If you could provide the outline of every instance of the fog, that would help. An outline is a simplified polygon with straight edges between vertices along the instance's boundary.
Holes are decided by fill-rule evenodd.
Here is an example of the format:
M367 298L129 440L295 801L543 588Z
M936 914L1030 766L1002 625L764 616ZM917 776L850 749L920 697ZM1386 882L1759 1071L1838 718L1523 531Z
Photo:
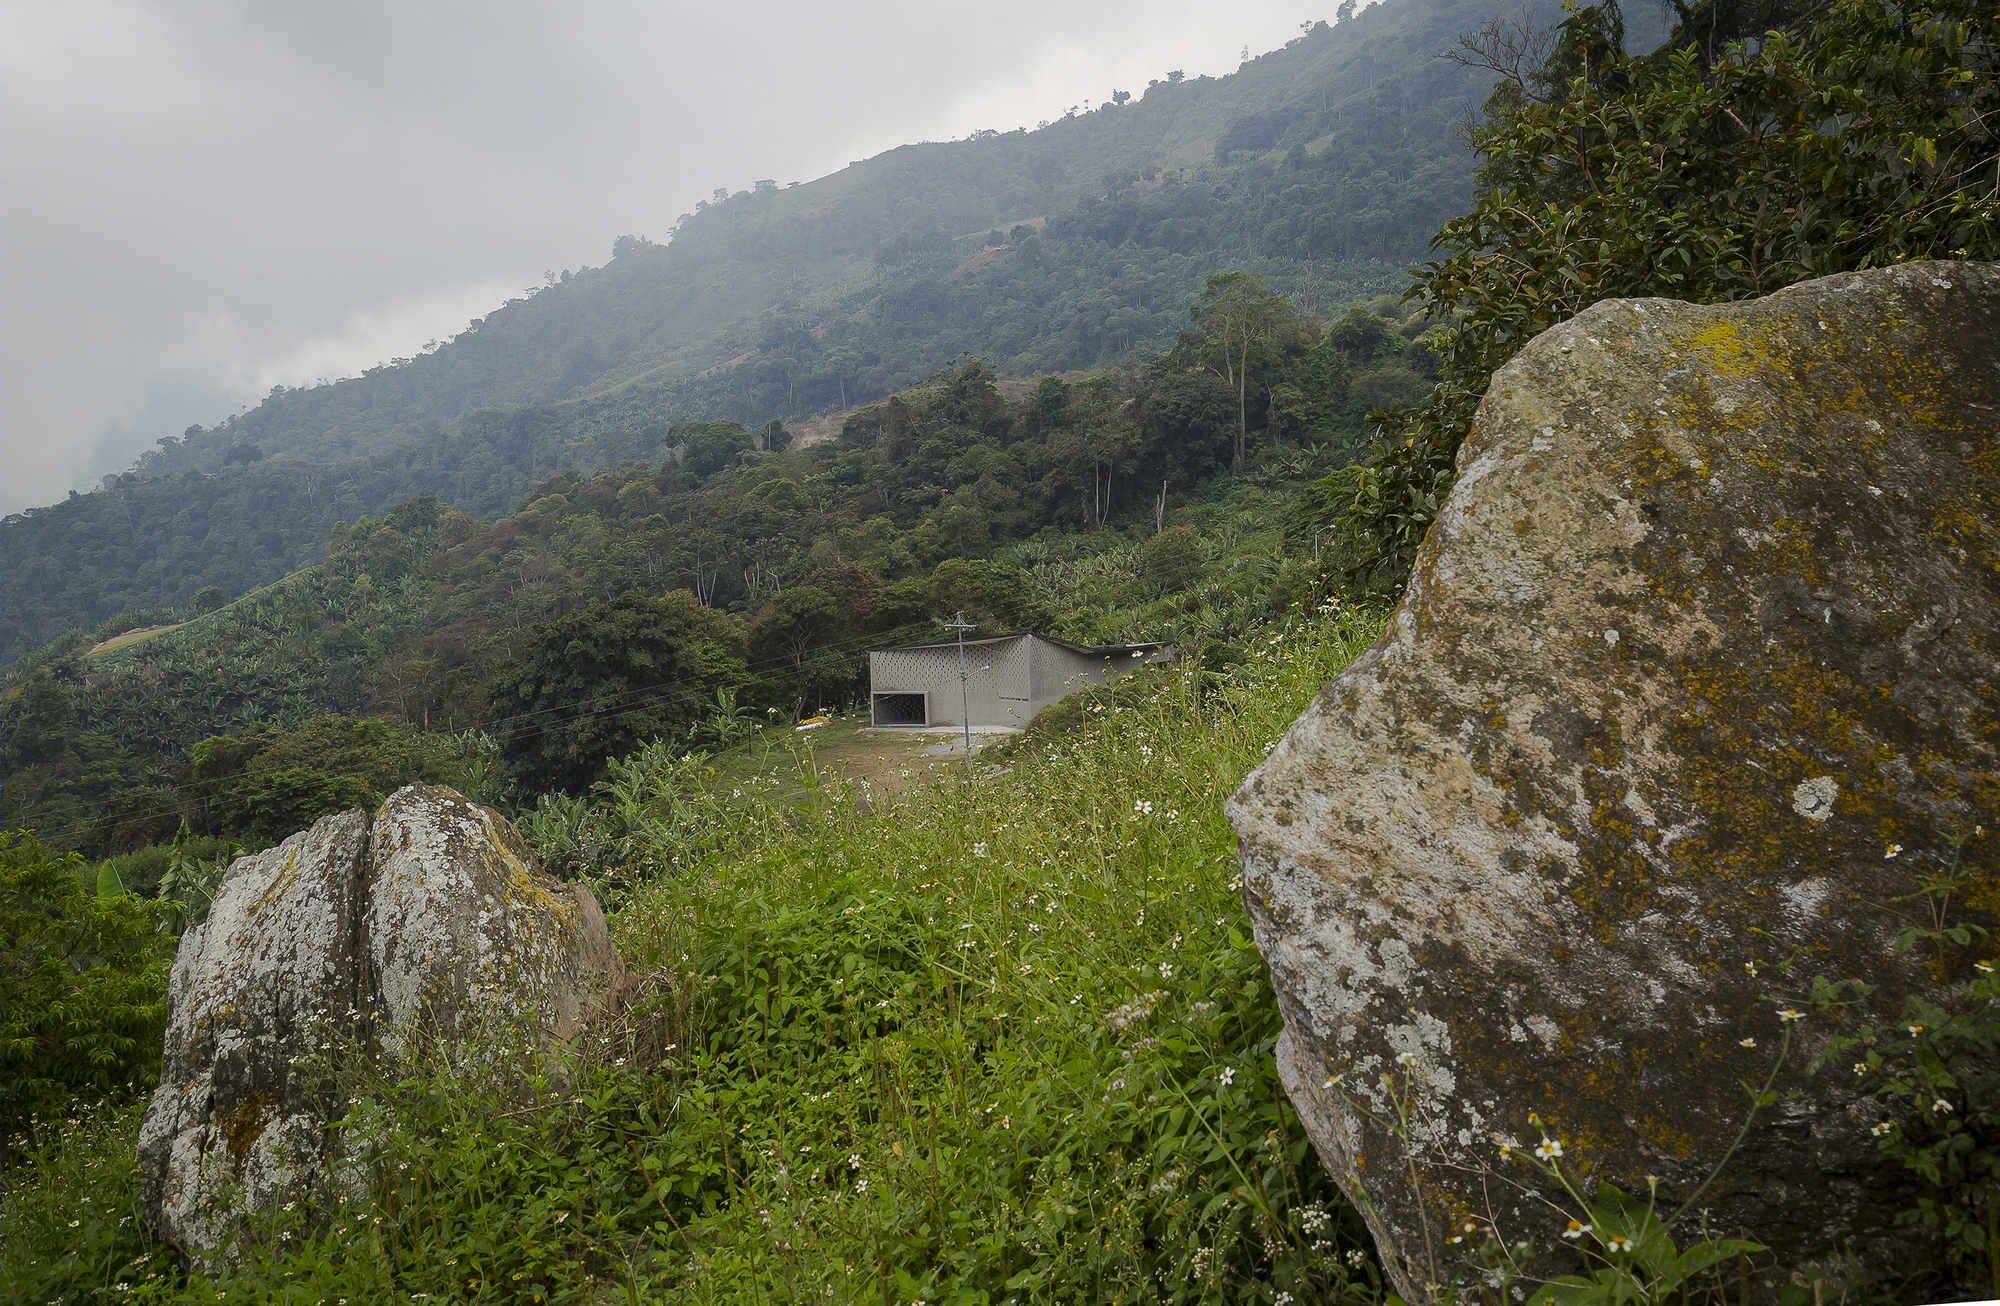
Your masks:
M1228 5L1119 0L1079 5L1037 0L990 8L887 3L704 5L575 2L264 4L16 0L0 55L0 145L6 190L0 217L0 503L8 513L54 500L125 466L158 438L251 406L272 387L348 375L452 334L551 271L604 263L617 234L664 236L676 217L718 187L745 189L755 178L806 181L898 144L1036 124L1177 70L1221 75L1332 13L1258 0Z

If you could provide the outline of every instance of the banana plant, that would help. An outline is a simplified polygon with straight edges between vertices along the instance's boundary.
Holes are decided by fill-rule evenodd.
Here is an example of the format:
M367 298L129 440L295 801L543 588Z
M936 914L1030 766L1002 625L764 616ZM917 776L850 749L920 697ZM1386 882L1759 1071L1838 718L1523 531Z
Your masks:
M163 918L160 927L163 933L183 934L205 921L227 867L244 852L243 846L232 842L224 845L221 857L211 862L195 855L192 846L196 838L184 819L173 840L168 869L162 878L157 897L161 901L172 903L177 909L172 916Z

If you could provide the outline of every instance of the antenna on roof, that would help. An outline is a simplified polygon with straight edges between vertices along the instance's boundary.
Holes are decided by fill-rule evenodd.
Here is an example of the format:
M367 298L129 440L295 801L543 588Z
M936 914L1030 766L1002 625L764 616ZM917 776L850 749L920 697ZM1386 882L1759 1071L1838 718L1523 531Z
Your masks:
M977 627L964 621L962 609L952 622L939 622L947 629L954 629L957 633L961 671L962 707L962 719L964 726L965 765L969 774L971 768L969 696L968 672L966 666L964 643L965 632Z

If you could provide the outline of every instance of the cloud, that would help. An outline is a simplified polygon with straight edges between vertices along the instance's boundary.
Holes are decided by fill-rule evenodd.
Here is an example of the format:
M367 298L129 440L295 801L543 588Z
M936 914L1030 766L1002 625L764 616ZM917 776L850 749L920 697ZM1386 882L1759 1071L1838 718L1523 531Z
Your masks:
M620 232L660 235L700 197L762 177L806 181L898 144L1049 120L1180 67L1191 74L1231 72L1244 45L1262 52L1297 34L1300 13L1265 0L1228 6L1110 0L1088 6L1033 0L1000 9L903 3L704 5L585 0L574 3L174 3L169 0L30 0L13 8L0 68L9 108L8 286L0 349L8 368L0 409L6 511L50 501L125 464L159 437L253 404L271 386L351 373L454 332L552 269L602 263Z

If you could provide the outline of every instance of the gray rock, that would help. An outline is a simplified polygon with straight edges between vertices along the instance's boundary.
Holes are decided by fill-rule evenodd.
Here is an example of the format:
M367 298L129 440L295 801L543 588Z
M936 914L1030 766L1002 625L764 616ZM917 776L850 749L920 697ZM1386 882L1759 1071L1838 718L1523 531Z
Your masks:
M1329 685L1231 800L1247 904L1286 1019L1279 1072L1325 1163L1365 1214L1403 1294L1413 1300L1475 1272L1446 1240L1465 1219L1544 1248L1538 1272L1564 1270L1556 1208L1575 1204L1497 1146L1538 1143L1537 1111L1576 1175L1643 1194L1656 1176L1664 1211L1698 1191L1747 1116L1745 1081L1768 1073L1785 1038L1777 1005L1815 973L1882 985L1845 1023L1890 1015L1925 975L1892 955L1896 898L1914 891L1910 857L1933 857L2000 807L2000 266L1923 263L1805 283L1758 301L1712 307L1654 299L1604 302L1542 335L1496 376L1458 459L1459 476L1383 638ZM1766 1242L1788 1272L1852 1248L1870 1274L1892 1276L1939 1263L1939 1245L1893 1218L1914 1196L1906 1175L1872 1145L1878 1110L1837 1073L1805 1074L1833 1020L1805 1020L1777 1083L1802 1095L1765 1112L1700 1201L1713 1232ZM2000 877L1992 837L1967 845L1971 919L1988 922ZM1797 952L1805 958L1788 978L1774 964Z
M475 1021L498 1019L515 1025L527 1019L561 1039L570 1038L623 982L625 971L594 898L583 886L562 883L539 872L524 842L505 819L443 787L410 786L393 795L376 815L371 828L372 872L365 927L368 960L379 985L385 1049L401 1054L413 1033L425 1032L453 1041L470 1032Z
M239 1207L262 1208L304 1193L327 1154L324 1104L296 1066L302 1030L366 1004L365 968L354 964L368 868L367 814L357 809L326 817L272 849L234 862L221 882L206 921L183 936L172 968L162 1076L142 1126L138 1150L148 1222L164 1237L194 1250L217 1247L234 1227Z
M450 1051L487 1024L545 1039L572 1038L625 984L624 967L591 893L542 874L509 822L446 788L416 785L396 792L371 821L360 808L327 817L268 851L240 859L226 872L206 922L183 937L171 974L164 1068L139 1136L144 1213L158 1235L200 1255L224 1246L247 1212L324 1191L341 1153L330 1057L357 1046L385 1073L440 1039Z

